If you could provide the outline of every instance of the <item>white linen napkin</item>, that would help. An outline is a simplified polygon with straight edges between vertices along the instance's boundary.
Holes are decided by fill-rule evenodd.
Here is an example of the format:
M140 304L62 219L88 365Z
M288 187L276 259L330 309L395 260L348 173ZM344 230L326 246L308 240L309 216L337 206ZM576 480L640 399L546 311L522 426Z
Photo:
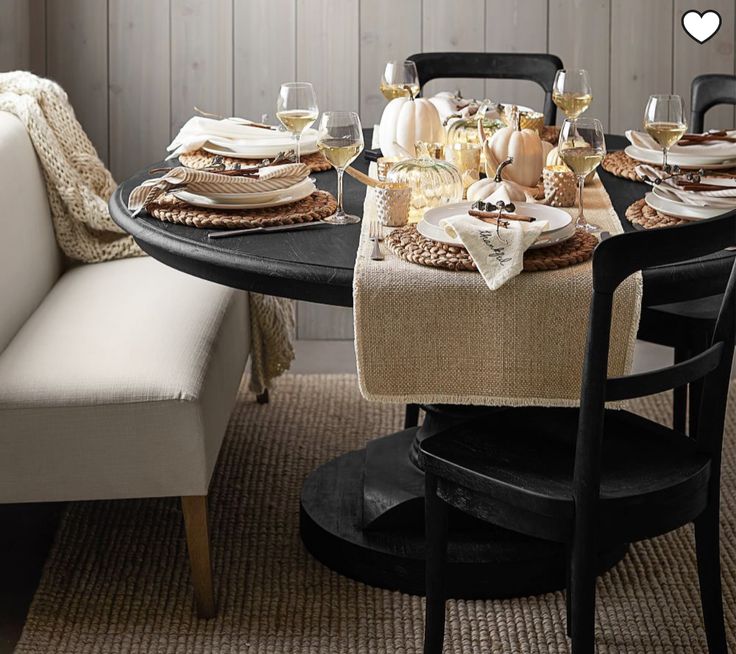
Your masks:
M271 130L252 126L249 121L243 119L229 118L219 120L198 116L194 116L186 122L167 149L171 153L166 159L173 158L181 154L195 151L201 148L209 141L227 147L239 144L256 144L261 141L266 144L290 138L287 133L277 130Z
M546 227L547 221L524 222L520 221L509 221L509 227L497 227L467 215L441 220L440 225L451 238L459 238L470 254L483 278L490 290L496 290L523 270L523 254L534 242ZM505 189L501 188L487 200L493 203L502 200L507 203L510 201Z
M721 157L724 159L736 158L736 143L721 141L713 141L708 143L688 146L681 146L676 144L669 149L670 154L681 156L699 157L703 156L708 157ZM650 136L646 133L634 130L628 130L624 133L631 144L641 149L654 151L661 153L663 148ZM729 131L727 136L736 136L736 131Z
M723 190L711 191L687 191L678 186L674 181L663 174L661 170L648 165L643 164L636 167L637 175L641 178L657 179L661 180L657 187L668 194L675 200L694 206L730 209L736 207L736 186L724 186Z

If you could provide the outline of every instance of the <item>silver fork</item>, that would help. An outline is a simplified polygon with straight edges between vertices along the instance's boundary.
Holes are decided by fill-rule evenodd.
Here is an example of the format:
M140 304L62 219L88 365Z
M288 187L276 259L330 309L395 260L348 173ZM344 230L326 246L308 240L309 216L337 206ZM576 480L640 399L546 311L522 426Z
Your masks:
M380 242L383 238L382 235L382 224L377 220L371 220L369 227L369 237L373 244L373 248L370 259L379 261L385 259L380 248Z

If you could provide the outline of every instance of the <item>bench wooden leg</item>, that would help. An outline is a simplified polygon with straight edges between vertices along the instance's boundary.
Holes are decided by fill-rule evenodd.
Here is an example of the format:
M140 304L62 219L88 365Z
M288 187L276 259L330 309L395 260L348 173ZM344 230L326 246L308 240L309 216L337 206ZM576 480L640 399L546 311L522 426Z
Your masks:
M184 519L196 608L199 618L214 618L217 611L214 590L208 526L207 505L207 496L182 496L181 500Z

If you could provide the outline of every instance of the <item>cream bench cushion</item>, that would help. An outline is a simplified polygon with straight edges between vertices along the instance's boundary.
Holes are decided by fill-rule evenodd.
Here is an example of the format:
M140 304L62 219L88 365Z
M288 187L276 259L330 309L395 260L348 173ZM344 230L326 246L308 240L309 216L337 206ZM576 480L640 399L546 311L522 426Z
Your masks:
M80 266L64 273L0 355L0 502L14 502L207 494L209 481L248 355L249 327L245 294L183 274L147 257Z

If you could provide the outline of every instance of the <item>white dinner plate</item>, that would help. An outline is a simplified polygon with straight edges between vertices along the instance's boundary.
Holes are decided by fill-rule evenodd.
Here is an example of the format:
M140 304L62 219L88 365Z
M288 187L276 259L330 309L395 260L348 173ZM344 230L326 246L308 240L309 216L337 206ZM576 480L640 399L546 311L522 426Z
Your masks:
M645 195L645 202L652 208L665 215L694 221L717 217L729 212L729 209L717 209L691 206L665 198L655 192L650 192Z
M198 195L182 190L173 191L171 195L191 205L204 208L217 209L252 209L274 207L280 206L292 203L308 197L315 189L314 184L310 181L309 185L304 187L296 193L292 191L288 194L282 195L269 201L261 202L228 202L224 203L214 201L204 196Z
M736 159L723 160L718 158L695 157L691 157L683 155L676 155L668 154L668 163L672 165L676 165L683 169L692 169L707 168L712 170L731 168L736 166ZM641 162L660 166L662 162L662 153L656 151L639 148L630 144L624 151L631 158Z
M520 214L531 216L539 220L546 220L548 224L542 233L529 249L535 249L549 246L566 240L575 234L575 227L570 214L563 210L543 205L531 203L516 203L517 210ZM427 211L417 226L417 231L426 238L451 245L463 245L459 239L450 237L439 224L441 220L466 214L474 203L467 201L437 207Z
M215 139L206 143L203 148L209 154L248 159L273 157L282 152L295 150L295 139L287 132L283 132L283 137L260 140L255 139L230 145L226 140ZM318 131L313 129L307 129L302 135L300 142L300 154L311 154L318 150L317 145Z
M311 178L306 178L291 186L281 189L250 193L194 193L192 194L222 204L248 204L268 202L272 200L276 200L281 196L290 196L302 192L309 187L311 193L314 189L314 180Z

